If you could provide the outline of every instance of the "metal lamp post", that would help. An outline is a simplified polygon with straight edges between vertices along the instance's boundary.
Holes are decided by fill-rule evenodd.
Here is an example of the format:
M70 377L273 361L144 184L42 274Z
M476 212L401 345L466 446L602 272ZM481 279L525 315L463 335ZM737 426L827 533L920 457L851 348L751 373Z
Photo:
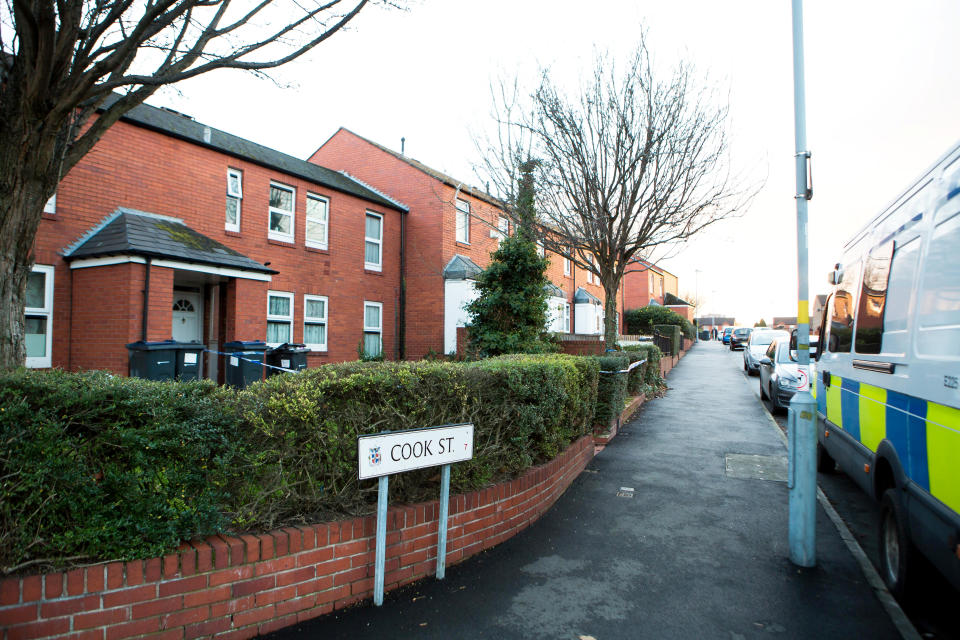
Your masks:
M813 196L808 173L810 153L806 148L804 67L803 54L802 0L792 0L794 98L795 106L795 141L798 279L797 351L799 363L800 387L790 403L788 421L789 457L789 544L791 561L798 566L811 567L816 564L815 541L816 507L816 402L809 390L810 384L807 221L807 201Z

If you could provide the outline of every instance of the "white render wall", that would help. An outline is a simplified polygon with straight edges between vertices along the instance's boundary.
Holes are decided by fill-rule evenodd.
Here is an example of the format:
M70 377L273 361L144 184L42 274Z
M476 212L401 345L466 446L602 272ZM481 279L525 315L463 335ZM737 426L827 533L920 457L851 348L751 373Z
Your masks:
M474 300L478 296L474 280L445 280L444 287L444 354L456 353L456 328L466 326L468 319L468 313L463 309L465 305Z
M577 303L574 308L575 316L574 321L575 329L575 333L579 334L594 335L599 335L603 333L603 319L604 315L602 306L590 303Z

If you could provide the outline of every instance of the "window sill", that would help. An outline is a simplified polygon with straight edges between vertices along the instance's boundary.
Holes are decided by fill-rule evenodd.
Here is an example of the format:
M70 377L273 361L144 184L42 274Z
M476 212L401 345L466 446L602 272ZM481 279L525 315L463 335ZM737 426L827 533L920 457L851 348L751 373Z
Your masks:
M468 242L463 242L458 240L456 241L455 242L455 246L464 247L468 248L472 245Z
M268 237L267 242L269 244L291 248L297 248L293 240L282 240Z
M43 212L42 215L42 219L47 220L55 220L57 219L57 215L55 213Z
M329 255L330 253L329 248L322 248L309 246L305 246L305 250L309 252L320 253L320 254Z
M374 270L369 268L365 268L364 270L365 274L369 275L373 275L382 277L384 275L382 271L383 270Z
M308 358L309 357L326 357L330 355L327 349L315 349L307 345L308 348L312 348L310 352L306 354Z
M242 237L242 234L238 231L228 229L224 229L224 234L229 237Z

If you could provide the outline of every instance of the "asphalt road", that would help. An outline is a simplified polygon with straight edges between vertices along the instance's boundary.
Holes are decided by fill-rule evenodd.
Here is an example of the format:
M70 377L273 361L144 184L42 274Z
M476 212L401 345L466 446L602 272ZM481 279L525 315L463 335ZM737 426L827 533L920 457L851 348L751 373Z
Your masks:
M955 589L932 567L927 567L923 574L924 578L921 589L916 592L910 602L900 602L901 606L922 637L939 640L960 640L960 618L957 614L957 608L960 603L960 593ZM857 541L874 566L879 570L879 541L878 537L879 505L861 490L848 476L838 469L832 474L819 474L818 483ZM743 370L743 357L741 351L729 352L730 367L741 375L751 387L756 398L769 412L772 408L769 402L760 400L758 376L748 376ZM787 417L786 412L778 412L771 416L785 432Z

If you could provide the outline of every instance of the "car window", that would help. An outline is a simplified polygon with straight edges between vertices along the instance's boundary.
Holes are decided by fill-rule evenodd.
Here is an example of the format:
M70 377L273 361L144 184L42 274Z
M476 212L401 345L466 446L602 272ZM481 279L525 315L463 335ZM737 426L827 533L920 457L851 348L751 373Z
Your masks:
M795 363L799 361L798 358L797 351L790 349L789 341L785 341L780 343L779 344L779 350L777 362L780 363Z
M776 342L772 342L768 348L765 354L765 356L771 359L771 361L775 361L776 355Z

